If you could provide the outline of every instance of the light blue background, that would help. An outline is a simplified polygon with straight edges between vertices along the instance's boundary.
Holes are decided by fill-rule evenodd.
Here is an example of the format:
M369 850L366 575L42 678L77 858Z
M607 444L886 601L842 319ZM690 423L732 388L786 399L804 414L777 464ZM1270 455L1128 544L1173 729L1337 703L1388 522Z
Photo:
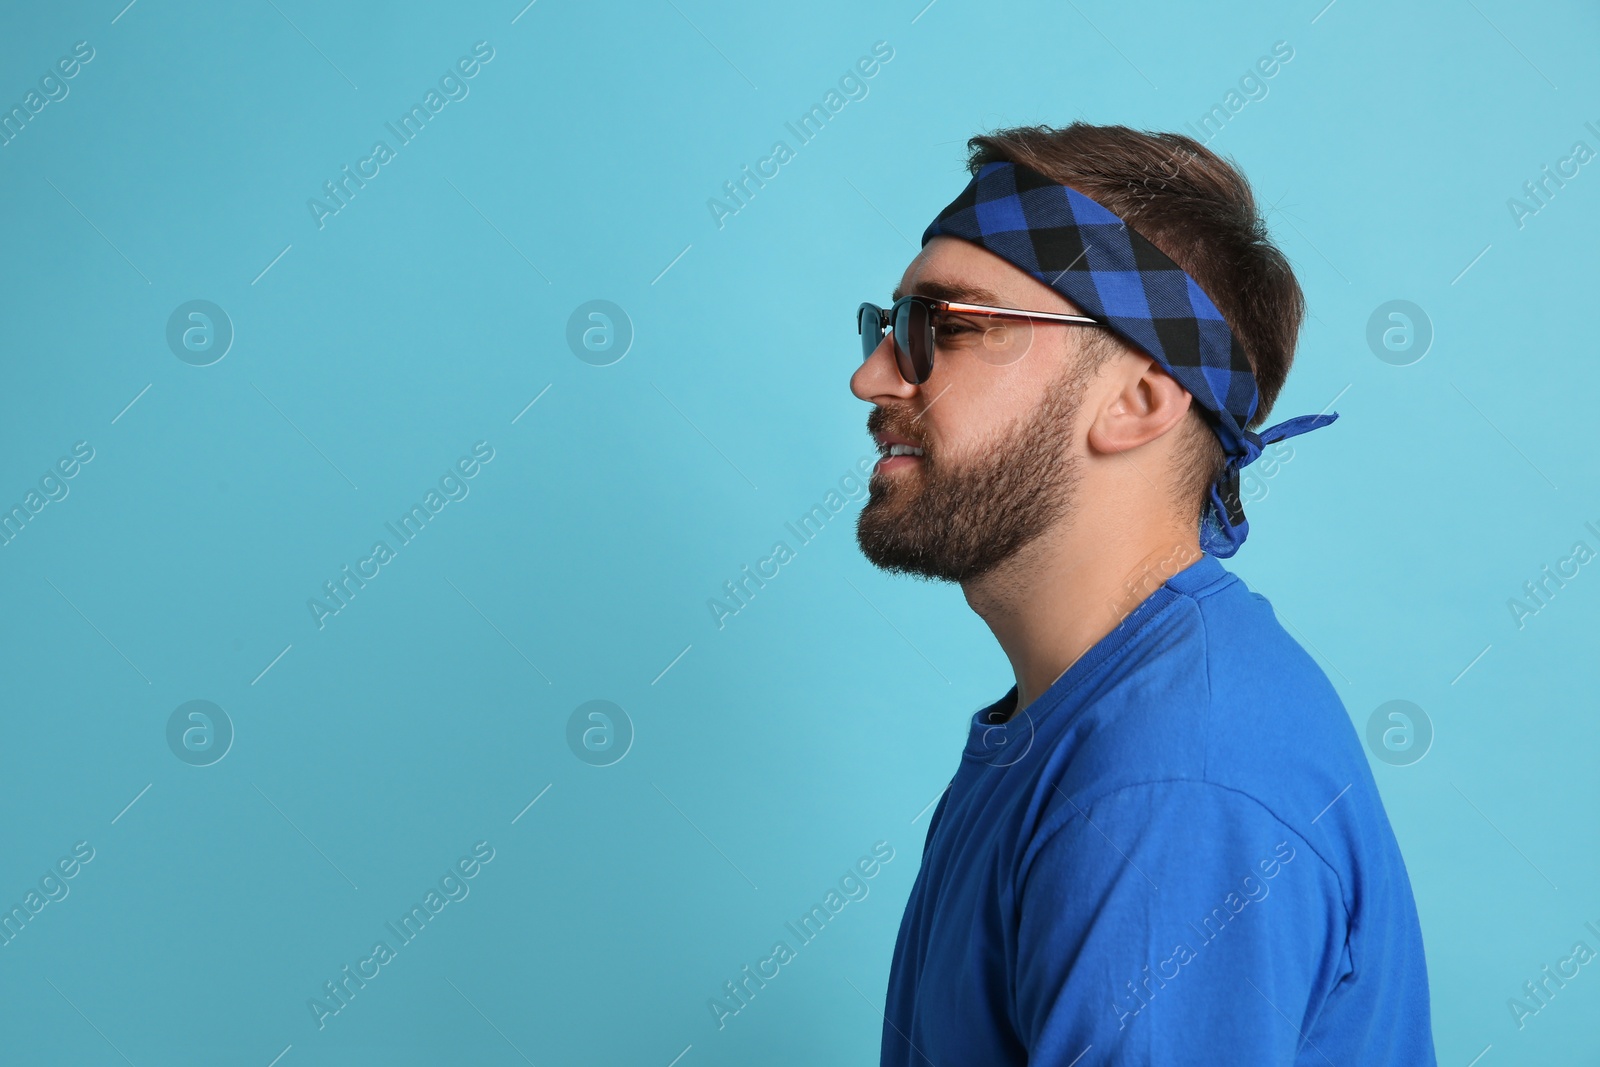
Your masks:
M928 220L964 185L963 139L990 126L1076 119L1186 130L1281 39L1295 55L1210 143L1243 165L1307 291L1311 316L1275 419L1337 405L1339 423L1301 440L1249 507L1254 537L1228 565L1270 600L1335 682L1358 730L1385 700L1414 700L1434 722L1433 749L1410 767L1372 762L1413 880L1427 947L1440 1063L1573 1063L1599 1054L1600 971L1588 966L1519 1031L1506 1002L1600 923L1595 640L1600 581L1590 564L1519 630L1506 603L1600 521L1592 414L1600 164L1589 164L1519 229L1506 202L1600 123L1594 6L1471 0L1409 5L1012 3L734 4L708 0L362 5L97 1L0 15L0 101L9 109L80 39L95 56L0 154L5 226L0 264L0 504L10 508L80 439L96 455L0 554L5 610L0 904L14 904L80 839L96 855L0 954L5 1060L35 1064L618 1064L875 1063L890 952L935 798L956 767L968 716L1010 686L1008 664L955 588L883 577L854 546L854 501L720 630L706 607L868 452L864 406L849 395L855 304L889 295ZM306 1004L481 839L497 852L457 901L319 1031ZM496 458L320 631L305 603L481 440ZM896 858L720 1031L706 1004L880 840ZM495 58L321 230L306 205L479 40ZM881 40L894 58L720 230L706 206ZM166 747L167 717L192 698L222 705L238 734L220 763L190 767ZM237 333L225 359L195 368L166 347L168 315L194 298L223 306ZM587 766L565 742L572 709L595 698L624 707L637 734L620 763ZM1367 348L1367 317L1392 298L1420 304L1436 332L1426 358L1398 368ZM625 359L593 367L567 347L568 316L593 298L620 304L637 334Z

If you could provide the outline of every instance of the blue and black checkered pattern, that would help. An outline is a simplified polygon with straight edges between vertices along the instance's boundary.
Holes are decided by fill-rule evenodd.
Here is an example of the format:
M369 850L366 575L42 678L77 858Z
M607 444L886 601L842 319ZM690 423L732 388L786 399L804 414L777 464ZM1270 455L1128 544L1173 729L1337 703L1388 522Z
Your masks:
M1243 348L1210 298L1177 263L1098 202L1021 164L994 161L983 166L968 185L923 232L922 243L942 234L974 242L1054 289L1156 361L1189 392L1207 414L1228 458L1227 469L1211 490L1210 501L1201 525L1201 547L1213 556L1228 557L1243 543L1249 531L1239 498L1239 469L1256 460L1263 446L1333 422L1337 413L1295 417L1257 433L1246 428L1259 403L1255 380Z

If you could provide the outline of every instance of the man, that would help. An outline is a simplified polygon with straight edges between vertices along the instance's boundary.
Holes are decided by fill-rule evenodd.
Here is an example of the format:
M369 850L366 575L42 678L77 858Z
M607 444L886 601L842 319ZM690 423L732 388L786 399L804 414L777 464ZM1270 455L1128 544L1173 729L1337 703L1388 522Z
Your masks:
M862 305L863 362L850 381L883 452L857 530L866 557L887 570L957 582L1011 660L1016 685L973 717L959 768L934 812L891 964L882 1047L884 1065L1419 1065L1435 1063L1422 941L1408 876L1359 741L1336 691L1259 596L1222 566L1248 533L1238 495L1238 472L1275 441L1330 423L1336 415L1302 416L1256 434L1285 380L1303 314L1303 297L1285 257L1271 244L1247 183L1229 164L1187 137L1080 124L1004 130L969 141L972 182L928 228L887 309Z

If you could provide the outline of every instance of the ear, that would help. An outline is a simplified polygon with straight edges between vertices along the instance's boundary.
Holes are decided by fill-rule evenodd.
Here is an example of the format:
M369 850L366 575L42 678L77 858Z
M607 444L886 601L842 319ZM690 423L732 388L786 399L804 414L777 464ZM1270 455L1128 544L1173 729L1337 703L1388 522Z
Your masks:
M1191 408L1192 395L1149 356L1127 354L1117 359L1114 368L1109 368L1113 387L1088 430L1087 441L1090 448L1108 454L1132 450L1160 437L1178 423Z

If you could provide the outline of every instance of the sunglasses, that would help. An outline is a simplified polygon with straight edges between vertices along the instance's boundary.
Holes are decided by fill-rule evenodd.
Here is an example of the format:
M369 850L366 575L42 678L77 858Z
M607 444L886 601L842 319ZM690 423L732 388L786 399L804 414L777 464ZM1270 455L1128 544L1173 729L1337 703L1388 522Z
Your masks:
M922 384L931 375L940 333L950 340L981 332L985 361L1000 364L1013 362L1027 352L1033 321L1099 326L1107 324L1088 316L1031 311L949 301L911 294L895 301L888 310L866 301L858 308L858 329L861 338L863 362L871 357L887 334L892 333L896 364L903 379L910 384ZM1002 327L974 328L950 316L971 316L979 318L1026 321L1025 329Z

